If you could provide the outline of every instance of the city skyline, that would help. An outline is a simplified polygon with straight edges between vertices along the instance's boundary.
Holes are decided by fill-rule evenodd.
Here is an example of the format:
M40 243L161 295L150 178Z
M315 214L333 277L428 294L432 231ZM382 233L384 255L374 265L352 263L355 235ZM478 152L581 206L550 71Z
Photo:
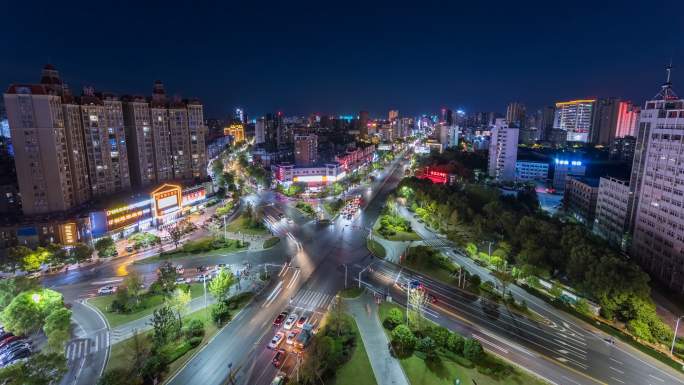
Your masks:
M112 93L145 93L155 80L164 80L172 94L181 89L184 96L200 98L206 106L206 117L227 116L235 106L243 106L248 115L254 117L281 110L287 115L299 115L313 112L342 114L368 110L372 116L385 116L389 109L398 109L403 116L414 116L444 107L474 111L504 111L507 103L518 100L535 110L558 100L601 97L620 97L639 105L650 98L652 84L664 81L663 68L671 59L675 66L674 81L678 78L677 66L684 61L675 39L684 31L676 19L683 5L675 2L646 9L623 3L594 5L590 10L571 6L563 8L564 18L552 7L499 3L494 6L427 4L416 10L388 4L341 7L326 5L270 5L263 10L245 4L209 10L199 5L185 13L178 13L172 3L163 8L144 4L136 7L136 12L122 13L127 7L103 10L100 6L78 7L68 4L52 11L49 18L62 20L58 32L51 32L52 23L19 4L11 4L13 17L3 23L4 37L22 36L22 40L6 39L6 51L15 53L13 60L0 63L0 82L7 84L14 82L35 82L35 70L50 62L57 67L75 91L86 85ZM94 14L101 14L99 30L117 30L106 35L82 32L80 21ZM158 38L146 31L146 20L160 19ZM612 44L606 44L604 28L610 19ZM658 25L659 39L651 39L646 30ZM645 47L649 54L636 60L638 47ZM66 36L80 36L81 44L70 44ZM120 28L122 19L134 28ZM88 47L99 47L106 42L107 50ZM113 57L110 52L127 52ZM34 22L22 23L29 16Z

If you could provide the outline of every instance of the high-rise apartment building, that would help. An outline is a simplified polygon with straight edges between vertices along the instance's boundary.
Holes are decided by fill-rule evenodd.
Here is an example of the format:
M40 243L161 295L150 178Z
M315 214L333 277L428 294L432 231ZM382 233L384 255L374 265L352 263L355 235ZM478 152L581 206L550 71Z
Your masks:
M629 208L631 204L632 197L629 191L629 183L625 180L609 177L600 177L599 182L596 210L596 213L593 230L602 237L612 244L620 247L624 247L629 225Z
M389 110L388 116L388 120L391 122L393 122L399 118L399 111L397 110Z
M639 114L639 108L635 106L630 102L614 98L598 99L596 105L595 117L592 125L591 140L593 144L609 145L617 138L634 135L636 124Z
M148 186L153 184L157 181L156 168L156 159L159 155L155 153L156 149L152 126L150 108L148 101L144 98L140 97L126 97L123 104L124 112L124 123L128 144L130 173L133 186Z
M496 119L495 124L491 131L491 136L489 148L489 175L499 181L511 181L515 179L515 172L519 129L514 127L509 127L504 119Z
M512 102L508 104L505 118L508 123L510 127L525 128L526 114L526 109L525 105L519 102Z
M299 134L294 136L294 157L296 166L307 167L315 165L318 161L318 138L316 134L307 134L303 135Z
M635 203L634 229L632 245L632 255L639 264L654 277L678 292L684 292L684 219L682 215L684 204L684 168L684 99L678 98L672 89L670 81L670 67L667 79L658 95L652 100L646 102L640 116L637 144L633 168L641 175L635 190L638 198Z
M566 140L572 142L589 142L592 129L596 99L583 99L556 103L554 122L554 129L562 130L566 132Z
M369 112L367 111L360 111L359 114L358 122L358 126L359 134L360 138L364 139L368 137Z

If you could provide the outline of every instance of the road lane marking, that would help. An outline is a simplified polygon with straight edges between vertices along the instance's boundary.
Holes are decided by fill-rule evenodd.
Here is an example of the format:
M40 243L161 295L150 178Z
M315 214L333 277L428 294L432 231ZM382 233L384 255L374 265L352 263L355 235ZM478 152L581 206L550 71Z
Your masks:
M624 371L623 371L612 366L609 366L609 368L616 372L621 373L619 374L624 374Z
M612 376L610 378L613 380L618 382L624 384L624 381L621 380Z
M623 363L622 362L615 359L611 357L609 357L610 360L618 364L623 365Z
M568 380L568 381L578 385L583 385L579 383L566 376L563 376L564 379Z
M482 337L475 334L473 334L473 338L477 339L478 340L499 350L505 354L507 354L510 352L509 351L497 345Z
M298 269L297 269L287 287L287 289L290 289L295 283L299 277L301 271Z
M649 378L650 377L657 380L661 382L665 382L664 380L651 374L649 374Z

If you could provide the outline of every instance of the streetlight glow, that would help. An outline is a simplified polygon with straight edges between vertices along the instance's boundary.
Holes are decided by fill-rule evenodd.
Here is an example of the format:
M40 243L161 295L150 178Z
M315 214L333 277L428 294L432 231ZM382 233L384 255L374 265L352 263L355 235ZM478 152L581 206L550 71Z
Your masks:
M32 299L34 303L39 303L41 298L40 294L36 293L34 293L33 295L32 293L31 299Z

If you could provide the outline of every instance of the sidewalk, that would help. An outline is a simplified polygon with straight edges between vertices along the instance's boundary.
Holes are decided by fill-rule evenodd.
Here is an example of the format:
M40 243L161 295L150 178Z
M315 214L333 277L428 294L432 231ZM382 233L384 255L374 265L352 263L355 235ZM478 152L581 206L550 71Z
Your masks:
M364 294L358 298L351 300L345 300L349 312L355 319L378 385L410 385L408 380L400 364L390 353L388 347L389 341L378 318L377 306L368 295ZM370 316L367 310L367 305L371 308Z
M421 243L418 241L391 241L376 235L373 235L372 239L378 242L385 248L386 252L385 260L399 264L400 256L404 254L408 246L413 243L414 246Z

